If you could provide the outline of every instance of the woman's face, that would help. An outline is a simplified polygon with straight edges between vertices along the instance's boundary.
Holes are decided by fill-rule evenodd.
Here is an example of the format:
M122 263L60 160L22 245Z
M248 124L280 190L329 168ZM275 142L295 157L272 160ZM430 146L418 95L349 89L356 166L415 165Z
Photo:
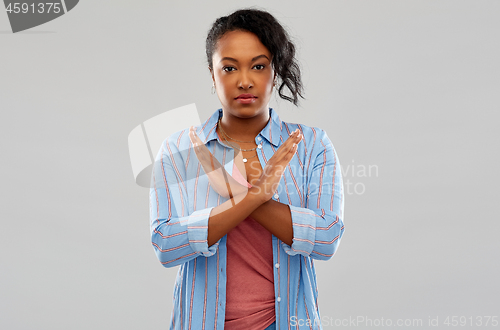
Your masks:
M274 71L271 66L271 55L268 49L263 45L254 33L243 31L232 31L224 34L218 41L216 50L212 58L213 64L212 77L215 84L217 93L225 113L241 118L249 118L260 115L267 116L268 105L272 92L274 76Z

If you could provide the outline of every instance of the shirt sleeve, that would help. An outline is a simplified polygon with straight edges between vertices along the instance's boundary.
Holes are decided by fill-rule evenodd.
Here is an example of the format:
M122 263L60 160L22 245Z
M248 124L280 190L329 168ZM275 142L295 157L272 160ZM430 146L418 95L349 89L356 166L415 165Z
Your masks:
M315 143L311 163L309 164L312 168L308 177L306 200L306 208L289 205L291 213L293 230L292 246L282 242L285 252L290 255L301 254L315 259L328 260L333 256L337 249L344 232L343 213L344 202L343 195L343 184L340 164L334 147L325 132L316 128L319 132L318 137L319 143Z
M183 157L183 153L179 151L171 139L165 139L156 157L152 172L150 192L150 219L152 244L159 260L164 267L172 267L186 262L201 255L208 257L214 255L218 246L218 242L209 247L207 239L208 231L208 221L210 213L213 207L197 210L189 213L189 198L193 199L194 196L188 196L186 178L191 177L186 172L186 167Z

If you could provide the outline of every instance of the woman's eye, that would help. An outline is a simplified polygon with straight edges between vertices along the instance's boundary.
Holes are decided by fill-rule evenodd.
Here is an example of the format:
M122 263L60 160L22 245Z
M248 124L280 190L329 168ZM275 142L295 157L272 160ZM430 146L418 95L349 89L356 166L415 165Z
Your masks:
M235 68L230 66L226 66L221 69L226 72L230 72L235 70Z
M255 65L254 68L256 68L258 70L263 70L265 66L260 64L259 65Z

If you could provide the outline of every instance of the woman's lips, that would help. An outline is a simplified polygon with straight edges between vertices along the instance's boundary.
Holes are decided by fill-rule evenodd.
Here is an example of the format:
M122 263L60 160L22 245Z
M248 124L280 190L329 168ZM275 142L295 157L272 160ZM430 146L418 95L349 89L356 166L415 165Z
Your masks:
M257 98L255 95L251 94L240 94L236 99L236 101L240 103L245 104L253 103Z

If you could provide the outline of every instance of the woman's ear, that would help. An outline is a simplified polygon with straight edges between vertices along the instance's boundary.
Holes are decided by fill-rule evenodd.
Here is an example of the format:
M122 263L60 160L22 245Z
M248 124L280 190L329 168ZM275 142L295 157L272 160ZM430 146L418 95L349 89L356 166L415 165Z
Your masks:
M208 68L212 77L213 82L215 83L214 74L213 69L209 68L211 67L209 65Z

